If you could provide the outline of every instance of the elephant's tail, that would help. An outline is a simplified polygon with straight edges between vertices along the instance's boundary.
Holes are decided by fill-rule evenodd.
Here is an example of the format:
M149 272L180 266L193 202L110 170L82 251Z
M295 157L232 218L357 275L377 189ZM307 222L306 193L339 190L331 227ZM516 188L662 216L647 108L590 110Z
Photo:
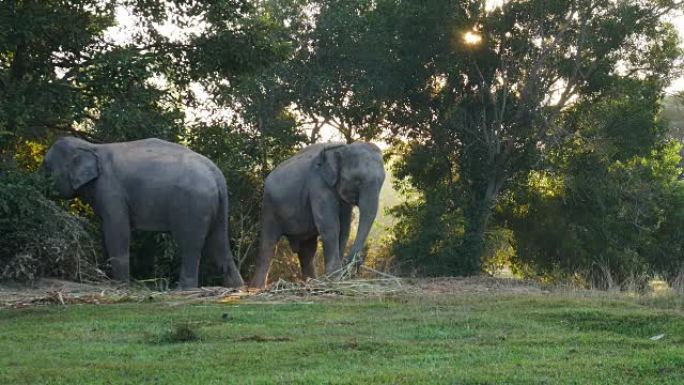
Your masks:
M230 248L229 235L229 222L228 218L229 208L228 192L225 180L222 174L217 170L219 174L216 179L219 193L219 199L218 206L214 220L206 239L205 246L205 254L216 261L224 276L224 286L235 287L243 286L244 283L240 275L239 270L235 263L234 257Z

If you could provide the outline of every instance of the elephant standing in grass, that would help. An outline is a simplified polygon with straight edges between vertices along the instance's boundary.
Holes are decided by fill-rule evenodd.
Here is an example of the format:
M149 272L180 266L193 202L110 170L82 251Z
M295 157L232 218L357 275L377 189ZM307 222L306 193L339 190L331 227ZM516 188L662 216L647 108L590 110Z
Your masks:
M130 280L129 263L129 247L132 228L150 231L170 232L178 244L182 259L180 286L184 288L197 287L199 262L201 253L213 259L223 271L225 286L238 287L244 284L233 259L228 240L228 195L224 175L210 160L180 145L157 139L151 139L109 144L93 144L77 138L67 137L58 140L47 152L42 168L45 173L52 178L58 194L67 199L78 197L90 205L101 220L106 253L111 263L114 278L127 284Z
M307 147L280 165L266 178L264 191L262 213L262 231L260 251L252 286L264 288L276 242L282 235L287 237L294 252L298 254L303 276L315 277L313 258L316 252L318 237L322 238L326 274L331 274L340 269L343 262L341 258L349 237L353 205L358 206L360 215L358 231L354 242L346 259L348 263L361 252L377 213L379 197L385 174L381 151L377 146L362 141L349 144L315 144Z

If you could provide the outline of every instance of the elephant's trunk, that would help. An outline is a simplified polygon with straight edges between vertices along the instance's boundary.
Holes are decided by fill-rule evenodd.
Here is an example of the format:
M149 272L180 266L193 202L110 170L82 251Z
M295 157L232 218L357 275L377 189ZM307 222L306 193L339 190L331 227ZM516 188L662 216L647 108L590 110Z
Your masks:
M355 260L357 260L359 267L363 262L362 250L378 211L379 191L367 191L361 194L358 202L359 212L359 223L357 233L354 242L346 259L347 264Z

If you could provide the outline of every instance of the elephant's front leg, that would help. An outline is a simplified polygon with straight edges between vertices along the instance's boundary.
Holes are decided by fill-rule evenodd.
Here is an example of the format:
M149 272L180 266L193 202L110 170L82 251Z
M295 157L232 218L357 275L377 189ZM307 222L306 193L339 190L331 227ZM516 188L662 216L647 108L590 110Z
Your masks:
M320 236L322 240L325 263L325 269L326 275L333 275L340 272L342 265L339 250L339 226L332 226L329 228L325 228L321 231Z
M326 275L331 275L340 271L342 266L340 255L340 231L339 204L336 202L323 201L321 202L312 202L312 207L314 216L314 220L321 238L323 245L323 250L325 262L325 271Z
M104 215L101 215L104 241L106 252L112 267L113 278L127 284L130 282L130 261L129 252L131 232L130 228L130 224L127 211L123 209L111 210Z
M340 224L339 247L339 254L341 258L344 254L346 246L349 239L351 225L352 219L352 212L353 206L344 202L340 202L339 219Z

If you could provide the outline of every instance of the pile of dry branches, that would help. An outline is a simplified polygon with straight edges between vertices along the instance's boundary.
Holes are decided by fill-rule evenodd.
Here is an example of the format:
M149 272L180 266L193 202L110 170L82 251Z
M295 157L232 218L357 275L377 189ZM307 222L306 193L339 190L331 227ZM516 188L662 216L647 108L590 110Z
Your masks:
M12 307L16 308L40 305L96 304L107 304L123 302L148 302L160 300L168 300L182 303L215 299L221 302L232 302L251 297L258 299L293 296L385 296L416 293L421 290L417 285L408 283L396 277L367 268L362 268L374 274L377 278L370 279L350 278L357 273L347 266L331 275L299 282L279 280L263 290L245 290L220 287L204 287L188 290L175 290L161 289L158 285L152 290L140 286L132 288L117 287L110 284L90 285L71 283L59 281L41 289L28 289L0 290L0 307Z
M383 296L401 294L405 294L416 291L416 287L409 285L403 285L400 280L384 278L382 279L365 279L343 280L315 279L311 279L301 282L291 282L280 280L271 285L266 289L258 293L257 296L292 295L301 296L332 295L349 296Z

